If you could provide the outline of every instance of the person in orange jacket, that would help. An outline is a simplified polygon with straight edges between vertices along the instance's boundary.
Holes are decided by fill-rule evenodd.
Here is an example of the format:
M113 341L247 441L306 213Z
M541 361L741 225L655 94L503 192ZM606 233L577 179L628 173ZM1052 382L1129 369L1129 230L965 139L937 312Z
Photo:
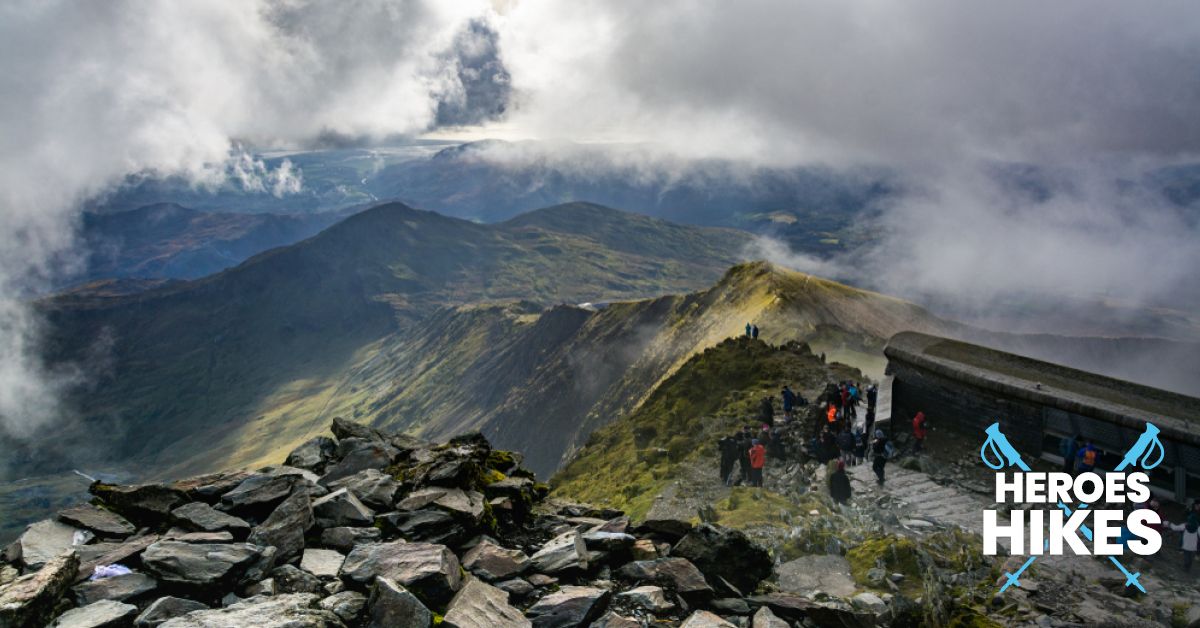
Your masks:
M831 424L836 423L838 410L834 404L830 403L826 412L828 421Z
M763 487L763 469L765 462L765 448L758 439L753 439L751 448L749 450L750 472L750 486Z
M924 442L927 435L926 418L924 412L919 410L913 419L913 434L915 441L913 451L916 453L922 451Z

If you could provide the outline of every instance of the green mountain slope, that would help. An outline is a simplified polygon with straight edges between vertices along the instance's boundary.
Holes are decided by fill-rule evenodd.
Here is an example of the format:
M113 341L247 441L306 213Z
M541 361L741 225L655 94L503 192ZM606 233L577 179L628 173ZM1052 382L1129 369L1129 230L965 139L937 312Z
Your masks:
M368 209L303 242L263 253L232 269L198 281L174 283L133 295L102 296L79 293L37 304L46 317L49 359L90 367L90 385L73 399L79 418L45 441L18 448L6 461L15 474L70 462L79 466L122 460L143 471L179 464L206 467L257 443L256 430L274 431L320 415L324 397L334 392L344 373L357 372L389 341L444 329L437 316L448 306L498 300L529 299L542 308L553 303L627 299L709 286L737 257L750 236L732 230L680 227L586 204L547 209L513 224L482 225L392 203ZM613 231L626 219L640 230L661 230L660 241L676 243L666 250L629 244L619 251L579 230L560 231L555 216L560 210L578 218L594 213Z

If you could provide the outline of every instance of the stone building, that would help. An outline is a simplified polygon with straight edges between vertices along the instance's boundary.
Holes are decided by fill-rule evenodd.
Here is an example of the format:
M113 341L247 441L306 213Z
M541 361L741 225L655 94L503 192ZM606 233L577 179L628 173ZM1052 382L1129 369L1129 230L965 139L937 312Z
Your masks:
M918 411L924 411L933 425L979 436L982 445L984 428L999 420L1005 434L1024 457L1061 462L1059 445L1063 438L1078 435L1105 451L1099 467L1112 470L1144 430L1147 420L1159 427L1166 457L1150 476L1156 492L1182 502L1200 497L1200 399L941 337L912 332L902 332L892 337L884 351L892 378L891 415L898 430Z

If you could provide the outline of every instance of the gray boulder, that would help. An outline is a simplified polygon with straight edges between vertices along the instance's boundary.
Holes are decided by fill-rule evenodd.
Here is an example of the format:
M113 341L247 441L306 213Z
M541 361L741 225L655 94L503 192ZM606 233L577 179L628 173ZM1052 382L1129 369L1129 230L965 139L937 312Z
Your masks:
M490 581L508 579L525 571L530 565L530 558L521 550L505 548L488 539L480 542L463 556L463 567L480 578Z
M88 542L94 535L90 532L53 520L42 520L29 525L11 547L15 555L9 559L18 558L28 571L38 569L66 550Z
M763 606L754 615L752 619L752 628L789 628L789 624L774 614L768 606Z
M270 597L253 598L237 602L226 608L196 611L183 616L171 619L162 624L162 628L223 628L242 627L267 628L342 628L343 624L335 613L317 607L318 597L311 594L291 594Z
M304 549L299 568L320 578L337 578L346 556L334 550L319 549Z
M466 529L447 512L439 509L426 509L414 511L403 511L383 514L376 518L377 523L386 530L396 534L409 541L448 544L454 544L466 537Z
M414 595L403 586L386 577L381 577L376 580L368 602L369 616L368 628L385 628L398 627L427 628L432 624L433 616L427 607Z
M588 550L608 552L624 552L630 550L637 539L631 535L625 533L601 531L589 531L582 534L583 541Z
M329 461L333 459L337 449L337 444L330 437L318 436L307 441L299 446L289 454L284 464L290 466L308 470L317 473L321 473Z
M626 564L617 572L623 577L630 580L655 582L674 591L690 603L702 602L712 597L713 591L709 586L701 573L694 565L684 558L671 557L645 561L637 561Z
M323 584L317 577L290 564L286 564L276 567L270 574L270 578L273 582L276 594L302 593L324 594Z
M276 562L287 562L299 556L305 546L305 533L314 525L314 515L308 491L300 486L294 493L278 505L268 518L261 524L253 529L248 538L248 542L263 546L275 546L278 551Z
M89 491L118 513L136 524L152 526L168 518L171 510L188 501L184 491L174 487L162 484L122 485L114 485L97 482L89 486Z
M171 513L173 520L181 525L193 530L208 532L229 531L238 536L244 537L250 530L251 525L242 519L217 510L210 505L200 502L192 502L174 509Z
M358 447L346 453L342 459L330 466L320 481L322 485L327 486L334 481L349 477L367 469L375 469L380 470L388 467L398 454L397 450L389 445L379 442L364 442L358 443Z
M707 611L701 610L697 610L690 615L680 626L680 628L736 628L735 624L726 621L719 616Z
M391 476L377 469L370 468L344 478L332 481L327 485L330 490L345 488L367 505L377 509L390 509L393 505L400 486Z
M512 579L496 583L495 586L509 594L511 598L522 598L533 592L535 588L531 583L524 579L519 578Z
M657 586L645 585L617 594L616 599L633 606L639 607L653 613L660 613L675 609L675 604L667 599L663 589Z
M79 559L74 552L68 551L51 559L36 572L21 576L0 587L0 626L6 627L33 626L44 625L51 617L59 600L74 581L79 567Z
M532 621L534 628L564 628L585 625L601 613L610 594L607 590L595 587L565 586L557 591L549 594L539 600L527 610L526 614Z
M614 611L610 611L591 624L589 628L644 628L646 624L636 618L624 616L619 614Z
M58 519L70 525L90 530L100 536L110 538L115 537L122 538L132 535L136 530L135 526L127 520L114 512L90 505L82 505L58 512Z
M342 578L363 586L370 584L376 577L388 578L410 590L432 607L440 607L450 600L462 585L462 571L458 559L446 546L433 544L395 542L356 546L346 558L341 571Z
M252 544L194 544L175 541L160 541L148 547L142 554L143 567L162 582L178 585L186 585L206 589L234 582L259 559L264 549Z
M320 608L333 612L344 622L352 625L362 612L367 603L367 597L357 591L342 591L322 599L319 603Z
M167 620L185 615L190 612L200 610L207 610L209 607L199 602L187 599L169 596L165 596L156 600L148 606L134 621L135 628L156 628Z
M356 545L373 543L381 540L382 534L380 529L373 527L337 527L323 530L321 536L321 544L345 552L352 550Z
M246 478L233 489L221 496L220 509L228 512L241 513L267 512L274 506L292 494L294 489L298 483L308 483L302 477L294 475L255 474Z
M549 541L537 552L530 559L533 568L540 573L554 574L572 571L586 571L588 567L588 560L589 554L581 535L575 530L570 530Z
M341 488L312 502L312 509L317 525L323 528L368 525L372 524L374 520L374 512L368 508L346 488Z
M444 625L453 628L529 628L532 624L522 613L508 603L508 593L472 577L450 602L444 618Z
M671 550L671 555L688 559L715 584L722 578L735 586L742 593L751 593L761 581L771 577L774 563L766 549L755 543L739 530L706 524L701 524L688 532Z
M58 617L54 622L50 624L50 628L117 628L128 625L138 613L137 607L133 605L110 600L104 600L82 607L70 610Z
M157 588L156 580L142 573L135 572L127 574L86 581L74 587L72 591L77 605L82 607L103 600L127 601L148 594Z

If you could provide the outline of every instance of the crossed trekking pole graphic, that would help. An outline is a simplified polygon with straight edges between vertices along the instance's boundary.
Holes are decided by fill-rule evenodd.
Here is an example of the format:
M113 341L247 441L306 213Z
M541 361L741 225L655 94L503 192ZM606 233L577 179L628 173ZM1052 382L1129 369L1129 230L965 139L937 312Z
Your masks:
M1025 472L1032 471L1001 431L998 422L989 426L985 431L988 437L980 451L981 458L988 467L998 471L1006 467L1015 467ZM1122 461L1114 470L1121 471L1132 465L1138 466L1147 471L1156 467L1162 462L1164 455L1163 447L1158 438L1159 428L1148 422L1144 432L1127 452ZM1038 556L1030 556L1017 571L1004 574L1007 580L1000 590L1001 594L1011 586L1020 586L1019 578L1035 560ZM1132 573L1114 556L1108 556L1109 560L1122 572L1126 579L1125 586L1134 586L1144 593L1145 589L1139 581L1140 573ZM1080 530L1090 542L1093 538L1093 533L1086 524L1080 524ZM1060 501L1057 505L1069 518L1072 514L1072 509ZM1157 451L1157 459L1149 460ZM1085 503L1080 509L1087 508Z

